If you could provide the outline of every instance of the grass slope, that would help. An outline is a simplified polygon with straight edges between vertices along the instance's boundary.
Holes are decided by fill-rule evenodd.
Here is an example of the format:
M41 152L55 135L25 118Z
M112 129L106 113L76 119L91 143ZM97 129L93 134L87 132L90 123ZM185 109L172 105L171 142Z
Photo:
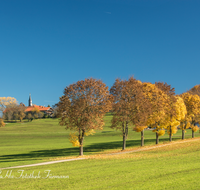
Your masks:
M3 170L0 176L0 187L2 189L69 189L73 190L108 189L146 189L150 190L177 189L200 189L199 177L200 167L200 140L183 143L173 144L173 143L169 146L162 147L147 151L114 156L100 157L93 157L93 159L70 162L63 163L52 165L27 168L23 169L24 171L23 176L28 175L24 178L20 177L21 172L19 169L7 170ZM51 176L69 176L69 178L49 178L44 171L49 170ZM5 177L7 172L12 172L11 176L15 177L13 178ZM33 176L41 176L35 179L31 178L27 178L32 175Z
M41 162L48 161L54 158L61 157L78 156L79 152L78 147L73 147L68 139L70 131L65 130L65 127L58 125L58 119L44 119L40 120L33 120L32 122L16 123L9 123L4 127L0 128L0 168ZM95 135L89 136L85 138L84 147L84 154L87 155L95 154L103 151L104 152L117 149L121 149L122 145L122 139L121 132L113 130L109 128L111 119L111 115L107 115L105 118L106 125L103 131L97 131ZM127 148L140 146L140 134L133 131L129 130L129 138L127 141ZM145 131L145 145L150 145L155 144L155 134L151 131ZM181 139L181 131L177 131L179 132L173 136L173 140L177 140ZM160 143L168 142L168 136L167 134L160 138ZM191 138L191 131L186 132L186 138ZM194 134L197 136L200 136L199 132Z

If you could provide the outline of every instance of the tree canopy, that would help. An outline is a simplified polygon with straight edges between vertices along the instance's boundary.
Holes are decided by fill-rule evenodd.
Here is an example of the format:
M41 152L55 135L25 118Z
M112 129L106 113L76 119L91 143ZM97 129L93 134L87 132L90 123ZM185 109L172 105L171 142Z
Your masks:
M123 145L122 149L123 151L126 147L126 141L128 134L128 126L142 126L146 122L148 115L148 111L149 105L144 96L142 82L135 79L136 78L130 77L129 80L125 80L117 79L111 88L110 91L114 98L113 105L113 116L111 128L114 128L122 131L123 139Z
M195 95L195 94L199 96L200 98L200 85L196 85L187 92L194 95Z
M184 139L184 133L185 129L189 128L189 126L192 130L192 137L194 137L194 131L195 133L198 129L198 128L195 124L200 121L200 97L196 94L192 94L187 92L180 95L180 96L183 100L186 107L187 111L186 117L183 119L181 124L181 128L183 131L182 135L182 139Z
M84 137L88 134L90 134L93 130L98 129L103 129L104 122L103 118L106 112L108 112L111 108L111 103L112 99L109 93L108 88L101 80L98 80L91 78L82 80L68 86L64 91L64 95L60 99L59 103L57 104L59 113L61 117L60 124L65 125L67 129L73 130L78 133L76 136L76 132L73 136L72 134L74 145L78 145L80 148L80 155L83 155L83 143Z
M8 107L10 105L17 105L17 100L13 97L0 97L0 110L3 111L7 108L5 107Z

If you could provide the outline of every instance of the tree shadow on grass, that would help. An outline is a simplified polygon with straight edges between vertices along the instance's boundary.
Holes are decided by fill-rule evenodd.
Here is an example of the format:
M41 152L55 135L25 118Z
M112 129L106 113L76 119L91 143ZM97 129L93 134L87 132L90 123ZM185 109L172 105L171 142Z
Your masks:
M44 150L32 151L26 154L20 154L4 155L0 156L0 162L14 162L32 160L40 160L44 158L57 157L58 157L79 156L79 148L77 147L75 148L55 149ZM121 150L122 146L122 141L113 141L115 142L98 143L92 144L84 147L84 154L86 155L90 155L96 153L97 153L108 150L117 149ZM127 140L126 145L127 148L134 147L140 147L141 143L141 141L139 140ZM148 145L155 144L155 139L145 139L145 144ZM168 138L164 138L160 139L160 144L162 144L165 140L165 142L168 141Z

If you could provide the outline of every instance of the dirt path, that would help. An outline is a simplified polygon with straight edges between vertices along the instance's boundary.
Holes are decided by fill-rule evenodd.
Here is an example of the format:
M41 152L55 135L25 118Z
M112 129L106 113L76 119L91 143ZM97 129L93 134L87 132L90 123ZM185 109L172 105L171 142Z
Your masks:
M144 148L146 147L142 147L137 149L125 151L111 153L105 154L101 154L101 156L105 156L114 155L124 154L138 152L154 149L166 146L168 146L176 144L186 143L192 141L196 141L200 140L200 138L196 138L194 139L184 140L182 141L174 142L166 144L159 145L155 145L150 147ZM76 161L85 159L89 159L91 157L87 156L89 157L83 157L75 158L60 160L46 162L33 164L17 166L2 168L0 168L0 170L7 169L21 168L28 167L38 166L54 164L64 162L72 161Z

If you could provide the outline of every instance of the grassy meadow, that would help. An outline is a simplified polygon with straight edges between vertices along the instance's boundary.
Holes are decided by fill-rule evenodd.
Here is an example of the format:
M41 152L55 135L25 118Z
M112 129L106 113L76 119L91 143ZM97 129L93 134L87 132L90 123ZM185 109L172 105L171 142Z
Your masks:
M57 119L44 119L40 120L38 119L31 122L15 123L9 123L4 127L0 128L0 168L33 163L48 161L53 158L62 157L78 156L79 152L78 147L73 147L68 138L70 131L65 129L65 127L58 124L59 120ZM122 147L122 136L120 131L117 131L110 128L111 115L107 115L105 118L105 122L106 124L103 131L98 131L93 135L85 137L84 148L84 155L90 155L117 149L120 150ZM129 129L129 137L127 141L127 148L136 147L140 147L140 134ZM150 130L145 130L145 145L150 145L155 144L155 134ZM160 144L168 142L168 135L166 134L160 138ZM179 131L173 136L173 140L177 140L181 139L181 131ZM189 129L186 134L186 138L191 138L191 132ZM194 135L199 136L200 135L197 131Z
M0 189L67 189L71 190L80 189L80 190L97 189L101 190L104 189L131 189L138 190L143 189L154 190L158 189L160 190L179 189L183 190L186 189L195 190L200 189L199 177L200 167L200 141L191 141L191 142L176 144L172 144L168 146L142 152L132 153L114 156L96 157L89 159L62 163L50 165L25 168L8 170L3 170L1 174L4 178L0 180ZM9 178L5 178L6 174L12 172ZM32 176L36 178L29 178L23 176ZM60 178L64 176L66 178Z
M84 148L84 155L90 156L90 159L62 163L50 165L25 168L20 169L29 175L34 172L34 176L40 172L41 177L37 179L23 179L19 177L19 169L2 170L0 174L0 185L1 189L200 189L198 181L198 175L200 172L200 141L189 141L185 143L171 144L171 145L142 152L129 153L124 155L108 156L101 156L102 153L106 153L121 150L122 146L122 137L121 132L109 128L111 119L111 115L107 115L105 118L106 125L103 131L98 131L93 135L85 137ZM73 147L68 138L70 131L66 130L64 126L59 126L58 119L43 119L41 120L33 120L32 122L14 123L9 123L4 127L0 128L0 168L34 163L38 163L58 159L64 159L70 157L77 157L79 153L78 147ZM127 149L136 148L140 147L140 134L129 129L129 137L127 141ZM155 134L150 130L145 130L145 145L150 146L155 144ZM69 178L45 178L47 175L46 170L49 170L53 176L69 176ZM173 137L173 141L181 141L181 131L179 130ZM160 138L160 144L164 144L168 143L168 135L166 134ZM12 171L13 175L20 178L6 178L4 177L8 171ZM187 129L186 138L191 138L191 131ZM200 137L199 132L195 132L195 137ZM100 156L92 156L97 154L100 154Z

